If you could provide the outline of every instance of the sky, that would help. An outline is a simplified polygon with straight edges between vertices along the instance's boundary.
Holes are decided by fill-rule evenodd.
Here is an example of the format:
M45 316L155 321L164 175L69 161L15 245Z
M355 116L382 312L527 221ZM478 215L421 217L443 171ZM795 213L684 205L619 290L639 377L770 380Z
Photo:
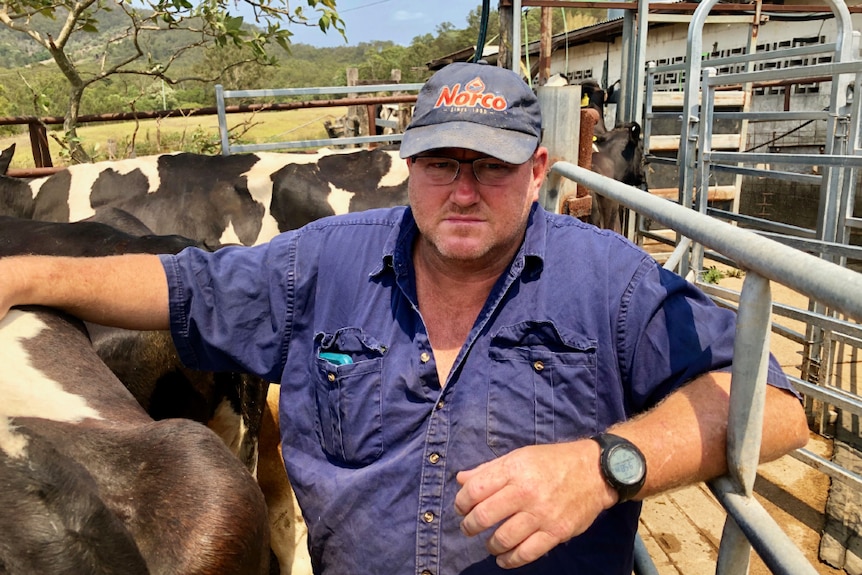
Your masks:
M303 43L321 47L355 45L376 40L389 40L399 45L408 46L414 37L428 33L434 34L438 25L448 21L456 28L461 29L467 27L467 15L483 3L478 0L337 0L337 10L345 23L347 42L336 32L331 30L324 35L317 26L308 28L292 25L289 30L295 34L290 41L297 43ZM309 10L308 15L315 14ZM496 1L492 7L496 9Z

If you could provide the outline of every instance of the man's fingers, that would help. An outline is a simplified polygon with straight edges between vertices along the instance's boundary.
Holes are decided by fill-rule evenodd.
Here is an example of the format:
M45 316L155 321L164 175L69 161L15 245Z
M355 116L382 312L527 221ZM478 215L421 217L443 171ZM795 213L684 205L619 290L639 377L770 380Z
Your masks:
M498 491L495 491L474 505L465 515L461 523L461 531L468 536L474 536L490 528L519 511L520 503L511 488L504 487Z
M501 469L497 472L488 469L493 462L488 462L471 470L459 472L456 477L457 481L462 485L455 498L455 511L464 517L479 503L484 501L507 485L507 476Z
M535 516L525 512L518 512L505 521L491 536L486 543L486 547L491 554L496 556L500 556L511 552L520 545L539 528L538 522Z
M530 535L519 544L511 550L497 555L496 563L502 568L509 569L517 568L532 562L538 559L553 548L561 541L545 531L536 531Z

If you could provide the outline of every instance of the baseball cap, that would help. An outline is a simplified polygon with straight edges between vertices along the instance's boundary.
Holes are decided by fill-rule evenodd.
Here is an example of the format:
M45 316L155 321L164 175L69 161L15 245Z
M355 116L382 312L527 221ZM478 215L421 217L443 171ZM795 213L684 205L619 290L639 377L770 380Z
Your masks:
M487 64L459 62L447 65L432 76L420 90L414 110L413 119L406 129L400 147L400 158L407 158L429 150L444 148L464 148L484 153L509 163L518 164L526 162L536 149L541 138L541 113L537 97L523 80L511 70Z

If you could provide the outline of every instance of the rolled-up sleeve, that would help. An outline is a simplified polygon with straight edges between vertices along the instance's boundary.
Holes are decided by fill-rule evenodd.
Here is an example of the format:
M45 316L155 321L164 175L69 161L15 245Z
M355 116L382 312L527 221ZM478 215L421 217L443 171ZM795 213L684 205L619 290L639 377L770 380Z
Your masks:
M702 373L713 371L730 371L732 367L736 326L736 315L733 311L716 306L704 293L689 282L652 262L646 261L634 276L621 308L620 321L621 370L631 383L632 401L636 410L647 409L671 392ZM794 391L774 356L770 354L767 381L770 385Z
M252 373L271 381L278 381L283 369L288 338L286 333L292 301L290 289L292 243L288 237L280 237L267 244L251 247L225 247L213 253L191 247L176 255L160 256L168 280L171 333L181 359L190 368L218 371L240 371Z

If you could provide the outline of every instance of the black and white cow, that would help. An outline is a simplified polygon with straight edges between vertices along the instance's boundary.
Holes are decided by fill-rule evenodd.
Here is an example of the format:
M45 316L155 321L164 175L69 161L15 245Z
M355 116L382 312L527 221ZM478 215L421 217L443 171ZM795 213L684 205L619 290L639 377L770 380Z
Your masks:
M267 407L268 382L248 374L190 370L181 363L168 331L133 331L86 324L96 353L114 373L152 419L184 418L204 423L214 431L257 479L267 503L274 557L271 573L302 573L302 567L293 567L294 561L304 559L301 552L297 560L296 538L305 535L304 523L296 510L294 497L285 473L278 446L278 425ZM0 216L0 257L23 254L45 254L77 257L112 255L122 253L175 253L190 245L202 247L199 243L180 236L145 235L149 230L133 217L119 210L103 210L98 216L106 222L86 221L67 223L47 222ZM127 232L111 226L116 224ZM301 564L311 564L306 558Z
M591 169L597 173L634 187L643 188L646 183L642 138L640 125L635 122L623 124L595 137ZM595 194L589 222L599 227L619 232L621 228L620 203L599 194Z
M28 182L0 176L0 213L57 221L95 219L138 235L153 229L156 233L189 235L210 246L231 243L253 244L266 241L281 231L295 228L326 215L406 203L407 164L397 157L397 152L377 150L339 153L325 151L317 154L259 154L225 157L173 154L71 167L52 176ZM139 337L91 325L96 346L122 380L127 383L141 401L156 417L162 415L146 402L154 396L162 400L158 403L188 410L196 394L167 394L168 390L197 388L160 376L166 364L185 381L190 378L174 360L173 347L167 334L151 333ZM260 456L272 471L270 484L280 486L267 494L267 501L278 501L279 510L271 514L274 545L281 571L311 572L306 552L298 548L294 562L295 538L302 540L305 528L298 514L282 512L293 499L275 441ZM250 398L255 410L264 403L259 394ZM251 389L267 394L264 386L245 386ZM254 429L243 429L242 437L256 434ZM145 377L144 385L135 384L135 377ZM234 426L220 432L223 438ZM193 416L201 418L199 409Z
M269 537L264 499L253 477L210 429L186 419L153 420L96 354L82 325L67 317L43 308L13 308L0 324L0 433L0 571L11 575L77 573L112 574L200 574L231 573L255 575L268 573Z
M605 112L605 105L607 98L607 93L595 79L586 79L578 83L581 85L581 109L590 108L596 110L598 115L597 122L593 129L595 135L606 133L607 129L604 116Z
M139 332L88 324L89 333L98 354L126 386L150 416L157 420L181 417L204 423L213 428L251 472L255 472L258 455L257 438L263 413L268 382L247 374L202 372L187 369L181 363L168 331ZM175 253L189 246L203 247L201 243L176 235L136 235L124 232L102 222L86 221L68 223L46 222L0 215L0 257L25 254L91 257L131 253ZM131 226L129 218L121 221L127 226Z
M211 156L187 153L167 154L115 161L74 165L52 175L27 182L4 177L0 181L0 214L57 222L77 221L89 218L110 207L121 210L136 218L156 234L177 234L197 240L213 247L229 243L251 245L267 241L280 232L295 228L324 216L406 203L407 166L395 152L378 149L342 152L325 150L314 154L257 153L228 156Z

